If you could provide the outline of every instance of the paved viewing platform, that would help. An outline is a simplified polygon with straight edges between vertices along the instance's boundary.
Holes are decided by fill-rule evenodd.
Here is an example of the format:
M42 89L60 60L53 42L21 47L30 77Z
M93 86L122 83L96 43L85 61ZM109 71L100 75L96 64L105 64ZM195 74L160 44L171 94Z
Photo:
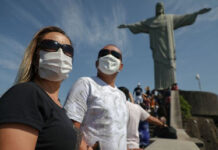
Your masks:
M148 146L148 147L144 149L147 150L200 150L196 144L194 142L190 141L175 139L165 139L161 138L163 139L155 139L153 143Z

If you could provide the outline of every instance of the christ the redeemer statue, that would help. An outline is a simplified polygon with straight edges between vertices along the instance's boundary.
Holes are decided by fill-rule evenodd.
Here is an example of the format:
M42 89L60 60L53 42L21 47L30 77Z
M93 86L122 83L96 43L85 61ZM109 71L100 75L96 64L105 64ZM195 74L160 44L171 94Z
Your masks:
M170 88L174 82L175 84L176 82L176 60L175 49L174 34L174 30L179 28L180 27L193 24L199 14L203 14L206 13L212 9L210 8L205 8L193 13L189 14L181 15L177 15L165 14L164 10L164 6L163 3L159 2L156 5L156 16L139 22L134 24L122 24L117 28L129 28L130 31L135 34L140 33L145 33L149 34L150 40L150 47L152 51L154 63L155 83L155 89L163 89Z

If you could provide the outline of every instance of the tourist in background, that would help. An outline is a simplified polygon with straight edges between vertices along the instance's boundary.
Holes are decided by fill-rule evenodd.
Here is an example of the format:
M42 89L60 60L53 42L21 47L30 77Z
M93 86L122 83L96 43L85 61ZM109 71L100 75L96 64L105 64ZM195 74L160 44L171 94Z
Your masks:
M143 99L142 101L142 96L143 90L142 90L140 82L136 85L138 86L134 89L133 94L135 98L135 103L138 104L142 103Z

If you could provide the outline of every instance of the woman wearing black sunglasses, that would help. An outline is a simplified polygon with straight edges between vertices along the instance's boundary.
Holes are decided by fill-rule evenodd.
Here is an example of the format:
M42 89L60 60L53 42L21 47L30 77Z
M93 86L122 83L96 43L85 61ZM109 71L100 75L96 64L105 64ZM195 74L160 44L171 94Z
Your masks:
M57 27L45 27L36 33L26 50L16 78L15 85L6 92L0 99L0 150L7 150L11 149L22 150L76 150L79 144L80 139L78 130L73 125L66 115L64 110L61 105L58 96L61 83L64 79L68 77L69 72L72 70L73 48L69 37L65 33L64 31Z

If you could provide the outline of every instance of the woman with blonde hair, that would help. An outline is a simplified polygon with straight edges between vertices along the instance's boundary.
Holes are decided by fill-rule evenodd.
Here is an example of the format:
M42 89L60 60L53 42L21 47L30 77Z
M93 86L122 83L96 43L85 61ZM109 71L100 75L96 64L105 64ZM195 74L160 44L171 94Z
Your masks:
M68 77L68 75L72 69L72 62L74 50L70 39L61 28L50 26L42 29L36 33L26 50L17 75L15 85L8 90L0 99L0 149L3 150L35 150L74 150L78 149L80 139L80 135L77 129L73 125L66 115L64 110L62 107L58 97L61 82Z

